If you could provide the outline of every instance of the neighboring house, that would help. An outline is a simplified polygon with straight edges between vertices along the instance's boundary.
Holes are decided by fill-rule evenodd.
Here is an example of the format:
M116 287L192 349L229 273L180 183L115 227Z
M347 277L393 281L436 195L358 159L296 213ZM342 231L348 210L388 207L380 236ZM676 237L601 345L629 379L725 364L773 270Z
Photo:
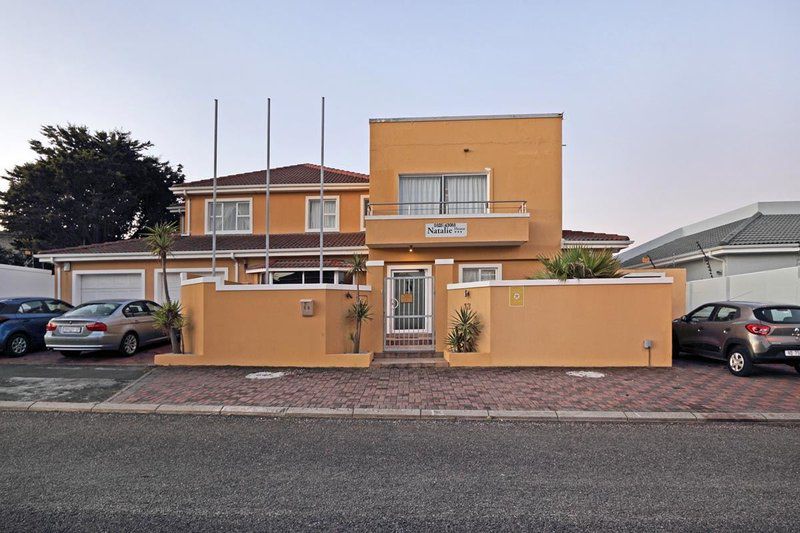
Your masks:
M687 281L698 280L800 266L800 201L784 201L780 202L759 202L677 229L651 241L619 254L619 258L625 268L644 269L655 267L681 267L687 270Z
M324 283L345 283L348 257L355 253L368 254L371 264L385 264L388 279L430 272L438 259L458 266L459 281L526 278L537 269L539 254L553 254L563 247L584 246L619 251L632 243L625 235L562 230L561 114L541 115L371 120L371 175L330 168L325 169L324 200ZM271 170L270 195L270 265L265 279L265 170L218 177L217 270L227 280L241 283L304 284L319 283L319 165L299 164ZM161 301L163 288L158 262L148 252L144 240L136 239L45 251L36 257L56 266L56 295L75 304L100 297L141 297ZM181 235L168 262L170 296L179 297L181 278L211 274L211 179L207 179L174 186L179 202L169 209L180 215Z

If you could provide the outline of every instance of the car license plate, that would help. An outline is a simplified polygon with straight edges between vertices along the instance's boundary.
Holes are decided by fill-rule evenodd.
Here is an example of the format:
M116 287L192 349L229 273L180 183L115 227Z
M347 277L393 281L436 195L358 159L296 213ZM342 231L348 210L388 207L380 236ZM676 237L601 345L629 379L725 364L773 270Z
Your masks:
M80 333L82 329L82 327L78 326L62 326L59 330L63 333Z
M800 350L786 350L785 353L786 356L793 356L800 357Z

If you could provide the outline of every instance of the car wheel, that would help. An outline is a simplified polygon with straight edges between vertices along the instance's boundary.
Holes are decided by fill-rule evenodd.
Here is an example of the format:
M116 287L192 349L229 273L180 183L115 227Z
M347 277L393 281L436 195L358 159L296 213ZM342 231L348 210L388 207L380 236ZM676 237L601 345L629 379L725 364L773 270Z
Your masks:
M129 332L124 335L121 341L119 350L123 355L130 356L134 355L138 349L139 345L138 338L135 333Z
M750 375L752 373L753 367L752 359L748 349L739 345L731 347L728 353L728 368L731 373L736 376L742 377Z
M82 352L77 350L62 350L59 352L62 356L67 357L75 357L79 356Z
M25 334L17 333L10 336L6 343L5 352L11 357L20 357L25 355L30 350L30 343L28 338Z

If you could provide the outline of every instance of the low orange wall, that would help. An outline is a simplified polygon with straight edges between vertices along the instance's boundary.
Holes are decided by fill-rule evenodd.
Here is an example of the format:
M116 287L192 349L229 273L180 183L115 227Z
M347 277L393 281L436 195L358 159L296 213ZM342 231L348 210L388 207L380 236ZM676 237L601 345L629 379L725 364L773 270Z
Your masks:
M206 278L182 286L182 303L188 322L184 332L184 348L187 353L182 355L170 354L156 356L156 365L211 365L301 367L368 367L371 361L371 353L347 354L353 349L349 335L354 329L354 324L346 318L347 310L354 301L355 289L346 287L330 288L284 288L247 285L226 285L219 289L213 280ZM315 304L313 316L301 317L300 300L309 299ZM370 322L365 322L363 338L370 339ZM362 294L369 300L370 291L362 289ZM361 351L373 348L362 343Z
M672 366L671 328L673 291L672 279L657 280L605 280L599 283L546 281L492 282L449 285L448 290L448 317L465 304L478 313L483 326L476 354L444 353L452 366L548 366L575 367ZM646 338L654 342L650 352L642 346Z

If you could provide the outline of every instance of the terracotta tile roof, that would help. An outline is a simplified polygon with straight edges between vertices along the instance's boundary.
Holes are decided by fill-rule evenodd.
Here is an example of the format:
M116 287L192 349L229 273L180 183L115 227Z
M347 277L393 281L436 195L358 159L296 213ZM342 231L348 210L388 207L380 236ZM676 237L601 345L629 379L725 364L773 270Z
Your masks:
M119 241L43 251L39 254L107 254L130 253L144 253L148 251L144 239L131 239ZM298 249L318 247L319 233L294 233L270 235L270 249ZM222 251L253 250L264 249L265 236L261 235L217 235L217 250ZM323 245L330 248L348 248L365 246L364 232L355 232L351 233L325 233ZM181 236L176 241L174 251L179 252L206 252L211 250L211 236L206 234L201 236Z
M319 183L320 165L305 163L271 169L270 182L274 185L298 185ZM264 184L266 171L261 170L217 177L217 186L258 186ZM336 183L344 183L367 184L370 177L366 174L333 168L325 166L325 183L331 184ZM213 180L209 178L185 183L177 186L183 188L202 187L211 186Z
M292 268L296 269L319 268L319 256L303 256L301 257L282 257L270 258L270 268ZM323 268L349 268L350 265L347 257L334 257L332 258L325 258L323 261ZM263 269L265 263L256 263L248 267L248 271Z
M630 241L629 237L625 235L606 233L601 233L573 230L562 230L562 238L566 241Z

